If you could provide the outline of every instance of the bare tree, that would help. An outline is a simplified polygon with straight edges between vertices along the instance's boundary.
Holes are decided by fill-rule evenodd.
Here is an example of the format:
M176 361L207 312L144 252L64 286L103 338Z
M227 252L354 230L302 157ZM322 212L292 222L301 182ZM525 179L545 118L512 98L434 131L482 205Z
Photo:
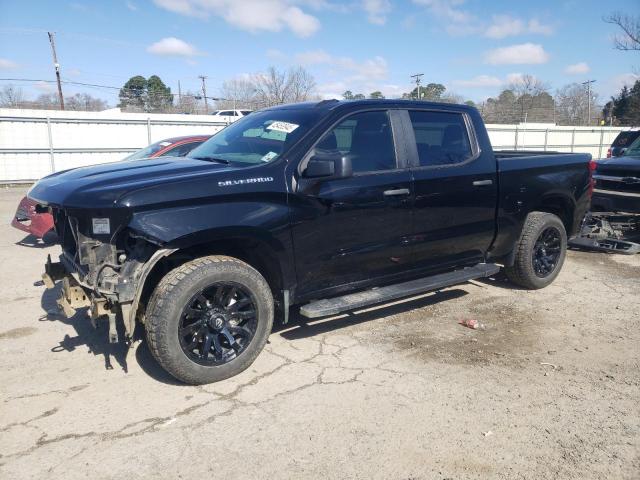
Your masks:
M573 125L588 124L589 101L591 104L591 111L597 111L598 108L596 104L597 94L592 93L592 97L588 99L588 92L584 85L573 83L563 87L557 91L555 98L557 115L560 123Z
M456 93L452 92L447 92L442 95L438 101L445 103L460 104L462 104L464 100L464 97Z
M222 99L218 101L216 105L220 109L253 109L256 104L256 87L254 83L247 79L239 78L237 79L227 80L222 85L220 92Z
M52 92L53 93L45 93L41 94L32 102L33 108L41 109L54 110L61 108L57 94Z
M76 93L75 95L65 98L65 107L67 110L86 111L99 111L107 109L107 102L101 99L97 98L85 93Z
M178 113L197 114L201 112L204 113L204 107L199 103L197 97L198 95L190 91L187 91L179 97L177 104L173 108L174 111Z
M270 67L266 73L258 74L254 75L252 82L255 86L255 100L259 106L269 106L287 103L301 102L313 98L313 93L315 89L315 81L310 73L300 66L287 72L277 70L275 67Z
M10 84L5 86L0 92L0 107L13 108L19 108L24 105L25 98L22 89Z
M622 30L622 33L615 36L613 40L614 42L614 48L625 51L636 50L640 50L640 17L636 17L619 12L615 12L604 18L605 22L616 25Z
M308 71L301 67L297 67L297 68L290 70L288 74L289 94L288 102L293 103L306 101L311 99L316 87L316 83L312 75Z
M548 84L529 74L525 74L510 83L508 89L514 93L520 116L520 121L524 121L531 120L530 115L533 109L547 108L549 101L553 102L551 97L548 93L549 88Z

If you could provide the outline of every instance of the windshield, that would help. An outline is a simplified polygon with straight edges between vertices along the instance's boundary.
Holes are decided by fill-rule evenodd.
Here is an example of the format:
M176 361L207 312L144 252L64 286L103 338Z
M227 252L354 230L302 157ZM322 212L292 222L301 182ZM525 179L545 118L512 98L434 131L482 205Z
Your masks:
M247 166L274 161L287 151L292 145L308 131L318 118L321 113L312 109L297 110L271 110L256 112L244 117L225 128L188 154L191 158L229 163L235 166Z
M138 159L147 158L151 156L167 146L171 145L171 142L165 141L160 141L143 148L124 158L123 161L137 160Z
M640 157L640 137L639 137L628 147L624 154L626 156L636 157Z

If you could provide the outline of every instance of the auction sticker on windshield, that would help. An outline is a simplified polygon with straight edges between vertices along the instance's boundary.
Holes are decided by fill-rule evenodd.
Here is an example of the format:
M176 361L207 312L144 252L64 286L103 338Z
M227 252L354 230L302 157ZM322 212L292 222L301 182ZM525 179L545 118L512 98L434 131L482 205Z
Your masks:
M265 129L278 131L288 133L292 132L299 127L299 125L287 122L281 121L275 121L265 128Z
M271 151L268 152L268 153L264 155L261 159L263 162L267 162L271 160L276 157L277 157L278 153Z

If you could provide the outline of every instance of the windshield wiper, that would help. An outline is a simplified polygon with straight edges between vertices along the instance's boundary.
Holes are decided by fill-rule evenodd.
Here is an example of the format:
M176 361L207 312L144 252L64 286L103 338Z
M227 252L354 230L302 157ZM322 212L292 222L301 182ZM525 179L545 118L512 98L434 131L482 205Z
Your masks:
M225 164L227 165L231 162L228 160L216 157L208 156L193 156L195 157L190 157L198 160L209 161Z

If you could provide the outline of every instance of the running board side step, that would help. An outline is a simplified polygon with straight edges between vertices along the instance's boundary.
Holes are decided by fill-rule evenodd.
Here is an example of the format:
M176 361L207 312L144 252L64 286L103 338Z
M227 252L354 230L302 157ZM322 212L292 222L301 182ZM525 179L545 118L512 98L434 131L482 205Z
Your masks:
M470 267L406 282L368 290L329 299L318 300L302 306L299 313L308 318L315 318L338 314L345 311L352 310L422 293L443 288L462 283L474 279L492 276L500 271L500 266L493 264L480 264Z

